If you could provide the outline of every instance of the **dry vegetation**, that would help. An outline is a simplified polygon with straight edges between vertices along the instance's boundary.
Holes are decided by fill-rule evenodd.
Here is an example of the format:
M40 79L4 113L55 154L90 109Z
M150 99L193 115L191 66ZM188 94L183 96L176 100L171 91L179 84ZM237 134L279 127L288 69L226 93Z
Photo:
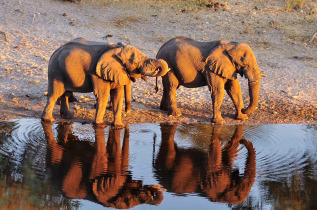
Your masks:
M186 36L203 41L223 39L247 43L251 46L255 53L260 67L268 77L263 79L261 87L259 107L246 123L316 123L317 115L317 38L312 38L317 29L317 2L313 0L230 0L226 1L190 0L177 1L167 0L91 0L71 1L49 0L38 1L34 0L13 0L0 3L1 7L0 28L0 101L1 119L25 117L39 117L46 101L44 94L47 87L47 66L50 54L62 44L78 36L100 41L122 41L133 45L153 58L163 43L176 36ZM194 122L199 121L208 122L211 117L211 104L210 95L206 87L194 89L181 88L177 93L177 100L183 114L180 118L170 118L158 109L162 93L161 82L159 94L154 94L154 79L149 79L148 82L138 81L133 87L133 114L124 117L126 122ZM75 94L82 102L73 105L76 116L75 120L92 122L94 98L92 94ZM222 107L225 119L229 123L242 123L232 119L234 113L231 101L226 97ZM249 103L246 81L241 77L241 84L244 92L245 104ZM107 122L111 121L112 113L107 111ZM58 120L58 105L54 115Z

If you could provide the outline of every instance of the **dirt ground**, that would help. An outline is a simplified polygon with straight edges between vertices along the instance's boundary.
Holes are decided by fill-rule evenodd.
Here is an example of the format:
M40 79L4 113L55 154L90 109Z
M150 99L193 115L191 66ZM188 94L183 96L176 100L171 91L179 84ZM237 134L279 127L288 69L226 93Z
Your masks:
M317 2L313 0L306 0L303 6L294 8L286 6L286 0L233 0L214 2L191 0L184 1L126 0L83 0L75 2L67 2L60 0L1 0L0 8L0 120L28 117L39 118L46 102L47 80L47 67L50 56L59 46L77 37L84 37L92 40L117 42L122 41L136 47L153 58L163 43L176 36L187 36L200 41L211 41L220 39L248 43L254 51L261 71L268 76L262 79L258 107L248 120L243 122L233 119L234 109L231 100L226 95L222 107L223 116L228 124L317 123L317 37L310 41L317 28ZM158 110L162 92L161 78L159 80L159 91L156 95L154 90L155 78L150 78L146 81L138 80L133 86L132 112L122 118L125 123L158 123L165 122L172 123L211 122L211 98L207 87L192 89L180 88L177 92L178 106L184 115L177 118L167 116L166 112ZM91 123L94 117L94 97L92 93L86 94L75 93L80 102L71 105L75 113L74 121L78 121ZM239 78L243 90L244 102L246 106L249 100L247 82L244 78ZM112 112L106 111L105 121L109 123L113 120ZM54 115L57 121L62 120L59 115L59 105L55 106Z

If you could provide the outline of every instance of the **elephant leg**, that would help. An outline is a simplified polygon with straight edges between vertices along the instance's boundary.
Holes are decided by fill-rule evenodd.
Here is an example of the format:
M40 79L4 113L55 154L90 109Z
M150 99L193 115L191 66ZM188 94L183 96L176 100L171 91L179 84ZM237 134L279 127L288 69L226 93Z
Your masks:
M74 115L70 112L69 105L70 98L73 96L72 92L68 91L64 91L66 92L61 96L60 113L61 117L65 119L71 119L73 116Z
M110 92L110 99L109 106L107 108L108 110L113 111L114 106L113 103L115 95L115 89L111 89Z
M68 94L68 101L71 102L78 102L78 101L73 94L73 92L70 92L69 96ZM62 104L61 103L61 98L59 98L56 103L58 105Z
M127 115L131 110L131 98L132 84L128 84L130 85L125 85L124 87L125 103L125 111ZM109 110L113 110L113 100L111 97L110 104L107 108Z
M132 83L124 86L125 102L125 111L127 115L131 110L131 97L132 87Z
M52 127L52 123L48 122L42 122L42 125L47 142L48 155L49 154L50 154L49 159L47 163L48 163L50 167L54 167L52 163L56 164L57 165L61 162L63 155L63 151L64 153L63 147L61 147L55 139Z
M214 126L213 129L213 136L210 143L208 153L208 158L207 171L210 173L214 173L220 170L222 166L223 162L222 153L222 147L220 141L221 132L222 126Z
M237 125L239 126L236 126L234 133L231 139L231 141L227 142L227 143L223 150L224 164L230 168L232 168L233 164L234 161L237 156L238 150L238 148L243 137L243 126L241 125Z
M113 90L113 96L111 96L111 97L113 101L113 110L114 120L112 124L116 129L119 129L124 127L124 125L121 120L122 110L123 101L124 93L124 86L119 85L116 89Z
M167 111L168 111L169 107L168 103L168 99L167 96L168 98L167 87L166 89L163 85L163 94L160 105L160 110Z
M223 101L224 93L225 79L224 79L217 75L213 73L209 73L207 77L207 82L211 91L211 95L213 107L213 115L212 122L216 124L223 124L226 122L225 121L222 117L220 109Z
M60 81L54 80L50 80L49 83L48 94L47 99L47 103L45 107L41 117L42 121L50 122L54 122L55 120L53 117L53 110L56 102L58 98L62 96L64 94L65 90L64 84Z
M167 86L171 86L169 85L169 81L167 75L166 75L162 77L163 89L163 94L160 105L160 109L166 111L168 111L169 107L168 100L168 90Z
M73 96L73 92L70 92L68 98L69 98L69 102L78 102L78 101L74 95Z
M76 162L74 161L70 163L70 167L67 172L63 180L62 187L63 191L67 197L72 198L85 198L87 195L87 191L86 187L83 183L83 168L82 164L78 164L77 160Z
M110 101L108 103L107 110L108 110L112 111L113 109L113 101L111 98ZM110 91L110 95L111 97L111 93Z
M127 172L129 167L129 127L128 124L125 128L123 140L122 151L122 159L121 170Z
M104 117L105 112L106 108L110 93L110 82L97 77L96 75L92 75L92 79L94 87L94 94L96 98L96 112L95 117L94 124L99 127L105 127L106 125L103 119Z
M235 118L239 120L246 120L248 119L247 114L243 114L241 110L244 108L242 96L241 91L241 87L239 82L236 78L235 80L227 80L226 85L225 83L225 88L228 94L232 100L234 104L236 110L236 114Z
M161 133L162 133L161 137L162 139L160 147L156 161L155 166L159 167L157 168L167 169L171 170L175 164L176 154L177 149L174 140L175 135L177 127L177 125L167 125L161 124Z
M179 82L177 78L173 72L171 71L169 71L163 78L162 76L163 88L163 96L161 102L160 109L162 110L166 110L168 111L168 115L176 116L177 117L181 115L181 113L178 109L177 107L176 96L176 91L179 86Z

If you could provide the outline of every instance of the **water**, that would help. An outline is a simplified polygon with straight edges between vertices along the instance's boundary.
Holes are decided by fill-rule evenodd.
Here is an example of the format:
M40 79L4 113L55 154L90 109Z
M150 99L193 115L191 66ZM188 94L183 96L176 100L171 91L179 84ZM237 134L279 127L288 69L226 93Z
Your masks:
M0 209L102 209L107 208L160 209L236 209L244 208L261 209L317 209L317 125L269 125L213 127L207 124L170 125L150 124L132 124L121 130L115 130L108 127L104 129L94 129L91 124L71 123L43 124L37 119L23 119L0 122Z

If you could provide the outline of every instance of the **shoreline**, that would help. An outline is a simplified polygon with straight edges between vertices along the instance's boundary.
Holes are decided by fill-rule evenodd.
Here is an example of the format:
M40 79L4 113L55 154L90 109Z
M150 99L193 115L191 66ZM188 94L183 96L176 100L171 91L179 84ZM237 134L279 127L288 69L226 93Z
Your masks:
M317 27L317 2L307 1L301 10L286 11L285 6L280 1L269 4L249 0L243 3L237 0L230 0L224 7L216 10L195 5L186 5L182 2L174 1L169 2L135 1L101 1L83 0L78 3L67 3L60 1L44 0L40 3L35 0L21 1L13 0L3 3L0 12L6 15L0 16L0 120L13 119L25 117L40 117L46 103L47 79L47 67L50 56L57 48L73 38L82 37L95 41L116 42L122 41L139 49L147 55L154 58L159 48L169 39L181 35L202 41L222 40L232 40L250 45L255 54L261 71L268 76L261 80L259 103L257 108L248 120L242 122L234 119L234 105L226 94L221 108L226 124L295 124L304 123L313 124L317 122L317 39L309 42ZM159 78L159 94L154 94L154 79L149 78L147 82L139 80L132 86L132 113L122 117L124 123L182 123L211 122L211 98L207 87L191 89L180 87L177 94L178 107L183 114L180 118L168 117L167 113L159 110L159 106L162 94L162 84ZM75 114L73 121L92 122L94 115L94 95L75 93L80 103L70 105ZM245 106L248 104L248 88L245 78L239 78ZM112 119L112 112L106 111L105 121L109 124ZM60 121L58 104L54 109L54 118Z

